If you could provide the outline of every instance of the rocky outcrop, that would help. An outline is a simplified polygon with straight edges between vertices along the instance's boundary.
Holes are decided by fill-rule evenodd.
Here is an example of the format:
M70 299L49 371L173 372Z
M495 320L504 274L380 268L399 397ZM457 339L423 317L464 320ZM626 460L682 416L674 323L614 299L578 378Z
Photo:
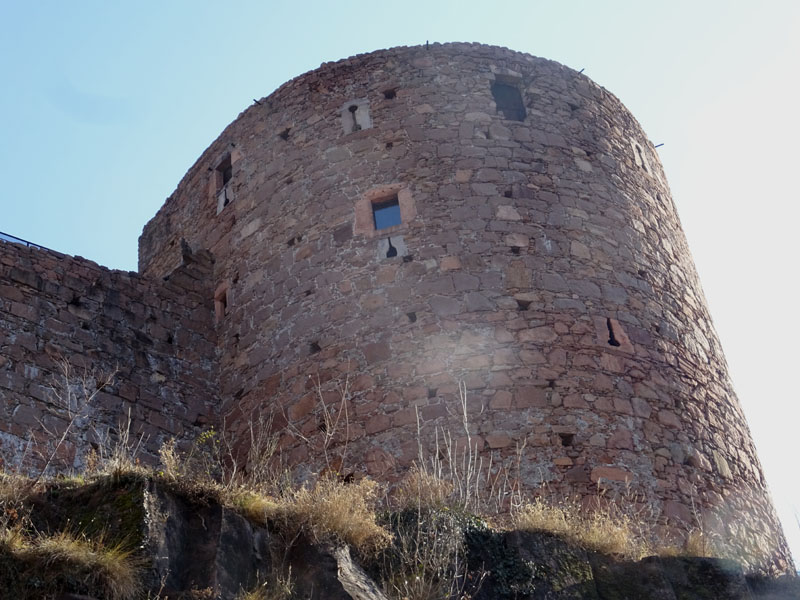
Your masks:
M236 600L243 593L291 579L292 595L268 595L264 598L316 600L385 600L398 597L383 592L381 560L362 565L346 545L315 541L302 533L292 534L251 522L236 511L198 493L187 494L154 479L130 479L48 491L32 504L31 519L38 531L53 532L69 528L88 537L101 536L108 547L124 539L141 555L140 597L179 600ZM800 583L796 578L770 579L747 576L739 564L729 560L688 557L651 557L638 561L627 561L582 549L551 534L492 530L473 518L463 520L466 564L459 572L464 584L460 586L472 600L686 600L787 600L800 597ZM55 597L61 600L99 600L106 597L103 587L93 587L80 573L87 569L76 564L73 576L53 575L54 585L46 566L33 573L33 569L14 563L2 542L0 548L0 597L22 600L43 598L40 589L57 590ZM19 581L19 573L31 580Z

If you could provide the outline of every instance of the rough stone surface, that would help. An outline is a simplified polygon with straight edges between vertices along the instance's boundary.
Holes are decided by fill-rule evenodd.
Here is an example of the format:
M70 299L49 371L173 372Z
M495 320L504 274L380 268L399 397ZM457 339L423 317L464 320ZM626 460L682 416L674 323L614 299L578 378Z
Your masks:
M8 468L36 468L20 464L22 458L33 462L66 427L68 420L65 404L57 402L51 387L63 394L63 376L60 360L67 359L72 373L71 386L86 375L90 393L101 376L117 371L111 384L100 391L75 423L58 457L59 468L78 469L84 464L87 450L109 436L112 442L130 414L132 438L142 440L140 458L153 463L162 442L169 438L190 439L218 420L216 340L212 308L212 259L206 251L181 256L182 263L164 280L104 268L88 260L6 242L0 244L0 459Z
M601 480L606 497L633 493L658 512L669 502L692 511L716 535L761 551L749 561L754 568L790 571L790 559L654 146L619 100L583 75L553 62L500 48L471 44L434 44L428 47L394 48L330 63L290 81L243 112L205 151L141 234L139 252L140 276L110 272L82 260L0 244L0 298L2 309L0 439L6 461L18 455L42 410L42 375L52 371L48 348L127 368L110 394L107 421L118 418L129 406L154 445L167 434L183 435L220 413L231 433L245 440L248 420L259 409L283 415L318 385L325 394L349 385L349 457L366 457L376 448L392 457L382 478L395 482L416 458L416 414L420 414L423 449L432 451L436 427L459 430L458 382L466 384L475 436L496 441L481 448L496 468L516 469L524 489L592 499ZM322 406L297 413L282 439L283 451L309 473L322 469ZM528 115L521 122L504 118L490 91L496 77L517 86ZM397 200L401 223L376 231L370 214L372 203ZM205 275L193 280L180 264L208 252L214 259ZM357 101L362 129L348 130L342 106ZM223 188L219 166L230 158L233 178ZM559 433L573 434L566 464ZM388 240L401 238L404 247L393 255ZM225 297L216 297L219 321L214 325L215 290L227 290ZM678 443L682 452L657 452ZM497 445L501 435L517 443Z

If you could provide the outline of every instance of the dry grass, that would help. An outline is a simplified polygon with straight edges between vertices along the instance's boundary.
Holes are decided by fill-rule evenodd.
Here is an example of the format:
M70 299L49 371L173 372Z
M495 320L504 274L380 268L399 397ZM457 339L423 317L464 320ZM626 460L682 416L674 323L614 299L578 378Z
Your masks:
M545 532L560 536L573 543L589 550L621 556L628 559L637 560L652 553L652 549L638 534L639 526L631 517L614 509L612 505L605 508L599 508L587 513L576 503L550 504L539 498L525 505L513 515L513 526L520 530Z
M235 600L289 600L292 596L294 585L291 579L291 571L286 577L278 576L271 578L255 587L254 589L242 592L237 595Z
M421 509L430 509L443 508L449 505L455 487L453 483L436 476L414 465L395 491L394 500L400 510L416 508Z
M279 514L281 510L281 501L268 496L245 490L243 490L232 496L230 501L231 506L251 521L260 525L264 526L268 524L269 520Z
M65 584L72 589L82 589L88 593L112 600L130 600L140 593L139 560L135 558L132 551L118 546L107 546L99 539L92 540L65 532L60 532L51 536L40 534L28 535L19 527L0 527L0 554L5 555L6 566L16 565L17 574L12 584L12 591L24 594L28 589L28 581L37 581L56 592ZM46 573L48 579L41 583L41 577Z
M318 481L315 485L301 488L279 503L276 516L284 528L290 531L306 533L319 542L334 539L347 544L361 552L368 554L386 546L390 540L390 534L377 523L376 510L381 493L381 489L377 483L367 478L355 483L344 483L334 478L326 478Z
M105 546L102 540L78 537L66 532L61 532L53 536L38 538L29 551L40 559L41 563L48 568L61 564L66 568L76 568L85 573L85 577L90 581L92 589L104 589L107 598L120 599L134 598L139 592L139 561L134 558L132 551L118 545Z

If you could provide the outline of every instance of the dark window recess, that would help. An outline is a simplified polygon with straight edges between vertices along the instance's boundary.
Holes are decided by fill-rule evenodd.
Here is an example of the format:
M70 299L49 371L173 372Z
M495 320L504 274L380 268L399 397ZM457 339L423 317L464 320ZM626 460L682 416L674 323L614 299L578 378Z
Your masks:
M393 246L391 242L391 238L387 238L387 239L389 246L386 255L387 259L388 258L396 257L398 253L397 248Z
M414 312L410 312L406 314L406 315L411 323L412 323L416 322L417 318L416 313Z
M608 344L615 347L619 347L621 344L617 339L615 334L614 327L610 318L607 318L607 327L609 334Z
M413 256L409 254L404 256L403 257L403 262L408 263L412 262L413 260Z
M512 198L513 197L513 193L512 189L509 189L504 192L504 197L508 198Z
M520 255L520 248L516 246L512 246L511 249L512 254L516 255Z
M392 88L388 89L383 92L385 100L386 99L395 99L396 97L396 88Z
M358 105L351 105L348 109L351 114L352 118L352 127L351 132L353 132L361 130L361 125L357 122L356 113L358 110Z
M287 141L289 137L290 129L292 128L287 128L280 133L279 132L279 136L282 140Z
M427 393L427 398L430 399L435 398L437 394L438 390L437 388L428 388Z
M572 446L574 440L575 434L573 433L558 433L559 437L561 441L561 445L565 447Z
M312 342L309 347L309 350L312 355L321 351L321 348L318 342Z
M392 149L393 147L393 142L390 141L385 144L385 148L388 149Z
M225 186L232 178L232 163L230 155L229 155L217 166L217 170L220 175L220 188Z
M527 311L530 306L532 302L530 301L523 300L517 299L516 301L518 306L518 310L521 311Z
M373 216L376 230L378 230L402 224L399 202L397 196L381 201L372 203Z
M498 113L501 113L506 119L519 121L523 121L526 116L526 112L520 91L516 86L505 83L496 82L491 85L491 92L496 104Z

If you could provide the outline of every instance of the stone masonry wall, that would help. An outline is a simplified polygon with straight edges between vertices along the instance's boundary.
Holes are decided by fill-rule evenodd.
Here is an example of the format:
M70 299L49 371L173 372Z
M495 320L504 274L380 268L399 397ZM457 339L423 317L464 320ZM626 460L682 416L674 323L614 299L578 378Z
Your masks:
M525 491L597 499L598 487L656 510L669 530L683 533L702 522L705 530L735 542L750 562L786 570L789 556L701 289L655 148L617 98L584 76L551 61L475 43L427 47L397 48L330 63L292 80L242 113L200 158L143 233L140 242L140 271L161 276L174 266L181 242L215 255L214 278L227 302L219 325L221 406L233 431L242 433L256 411L272 412L282 426L284 454L311 472L323 469L324 408L338 407L339 389L348 385L348 426L337 431L328 451L350 456L340 468L395 482L418 457L418 444L432 454L437 427L460 435L459 382L466 384L472 443L497 468L518 469ZM518 88L527 114L519 121L498 110L491 89L496 82ZM397 195L403 223L375 232L371 204Z
M47 430L60 435L70 418L49 387L63 392L62 358L69 362L74 386L85 375L93 393L98 379L116 370L111 385L101 390L73 428L54 465L60 469L81 467L91 447L99 449L117 440L119 428L130 413L132 442L142 439L142 460L155 462L159 446L166 438L190 439L217 421L216 386L216 344L210 299L210 257L206 255L185 256L184 264L165 281L145 279L137 274L110 270L84 259L0 241L0 459L6 467L37 471L55 439Z

